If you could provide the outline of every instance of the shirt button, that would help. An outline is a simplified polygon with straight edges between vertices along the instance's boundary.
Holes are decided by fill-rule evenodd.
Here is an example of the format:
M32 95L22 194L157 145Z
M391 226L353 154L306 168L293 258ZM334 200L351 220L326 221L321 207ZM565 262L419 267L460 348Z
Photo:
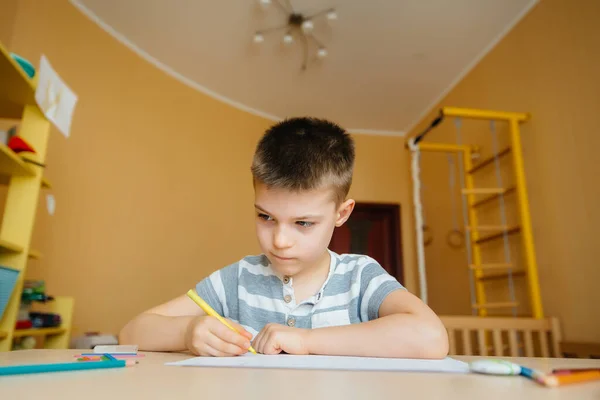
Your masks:
M284 296L284 300L286 303L290 303L292 299L292 296L290 295L286 295Z
M290 280L290 277L288 276L284 276L283 280L284 284L288 284Z
M289 327L293 327L295 326L295 322L296 322L294 318L292 317L291 317L287 320L287 324Z

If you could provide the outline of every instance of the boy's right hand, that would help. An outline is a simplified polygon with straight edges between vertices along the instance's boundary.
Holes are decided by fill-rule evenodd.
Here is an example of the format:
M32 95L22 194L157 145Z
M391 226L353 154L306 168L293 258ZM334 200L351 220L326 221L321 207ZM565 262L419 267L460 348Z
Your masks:
M234 332L214 317L206 316L199 316L190 321L185 332L185 342L187 349L196 355L203 356L215 356L220 357L241 355L246 353L251 345L252 334L248 332L238 324L230 320L228 320L240 333Z

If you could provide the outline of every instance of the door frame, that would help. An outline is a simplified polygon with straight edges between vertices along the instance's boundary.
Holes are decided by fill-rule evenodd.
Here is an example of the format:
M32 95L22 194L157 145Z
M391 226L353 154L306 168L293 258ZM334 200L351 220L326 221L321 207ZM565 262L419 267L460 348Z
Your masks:
M404 284L404 273L403 252L402 243L401 220L401 205L398 203L384 203L362 202L356 201L354 211L359 211L382 210L390 212L393 216L392 220L391 239L393 244L392 249L392 259L396 266L389 266L395 271L394 275L403 286Z

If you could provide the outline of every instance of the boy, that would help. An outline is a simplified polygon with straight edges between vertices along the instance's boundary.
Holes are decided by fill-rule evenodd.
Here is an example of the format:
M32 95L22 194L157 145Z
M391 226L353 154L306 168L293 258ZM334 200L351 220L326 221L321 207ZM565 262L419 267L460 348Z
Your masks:
M429 307L407 291L372 258L358 255L337 255L327 249L335 227L343 225L352 213L355 201L346 198L351 184L354 160L354 145L350 136L341 128L331 122L310 118L295 118L276 124L267 131L257 146L251 169L254 183L257 236L263 255L247 257L214 273L196 285L196 291L219 314L234 321L241 334L231 331L216 319L208 316L185 295L142 313L127 324L120 333L120 342L138 344L141 350L156 351L188 351L201 356L234 356L246 353L251 345L261 354L317 354L378 357L443 358L448 352L448 338L442 323Z

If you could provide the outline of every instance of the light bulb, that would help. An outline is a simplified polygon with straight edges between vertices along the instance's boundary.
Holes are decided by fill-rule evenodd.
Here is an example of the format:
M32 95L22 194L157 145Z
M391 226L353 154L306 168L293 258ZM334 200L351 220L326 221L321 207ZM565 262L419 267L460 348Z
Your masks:
M255 33L254 37L253 38L254 43L260 43L264 42L264 36L260 33Z
M261 6L266 8L267 7L271 4L271 0L259 0L259 2Z
M302 24L302 29L306 34L306 32L310 32L314 29L314 25L312 21L310 20L305 20Z
M337 12L335 10L331 10L327 12L326 16L328 20L337 20L338 18Z
M293 36L289 33L288 33L283 36L283 43L287 45L291 44L293 41Z
M328 52L326 48L319 48L317 52L317 56L322 59L326 57L328 54Z

